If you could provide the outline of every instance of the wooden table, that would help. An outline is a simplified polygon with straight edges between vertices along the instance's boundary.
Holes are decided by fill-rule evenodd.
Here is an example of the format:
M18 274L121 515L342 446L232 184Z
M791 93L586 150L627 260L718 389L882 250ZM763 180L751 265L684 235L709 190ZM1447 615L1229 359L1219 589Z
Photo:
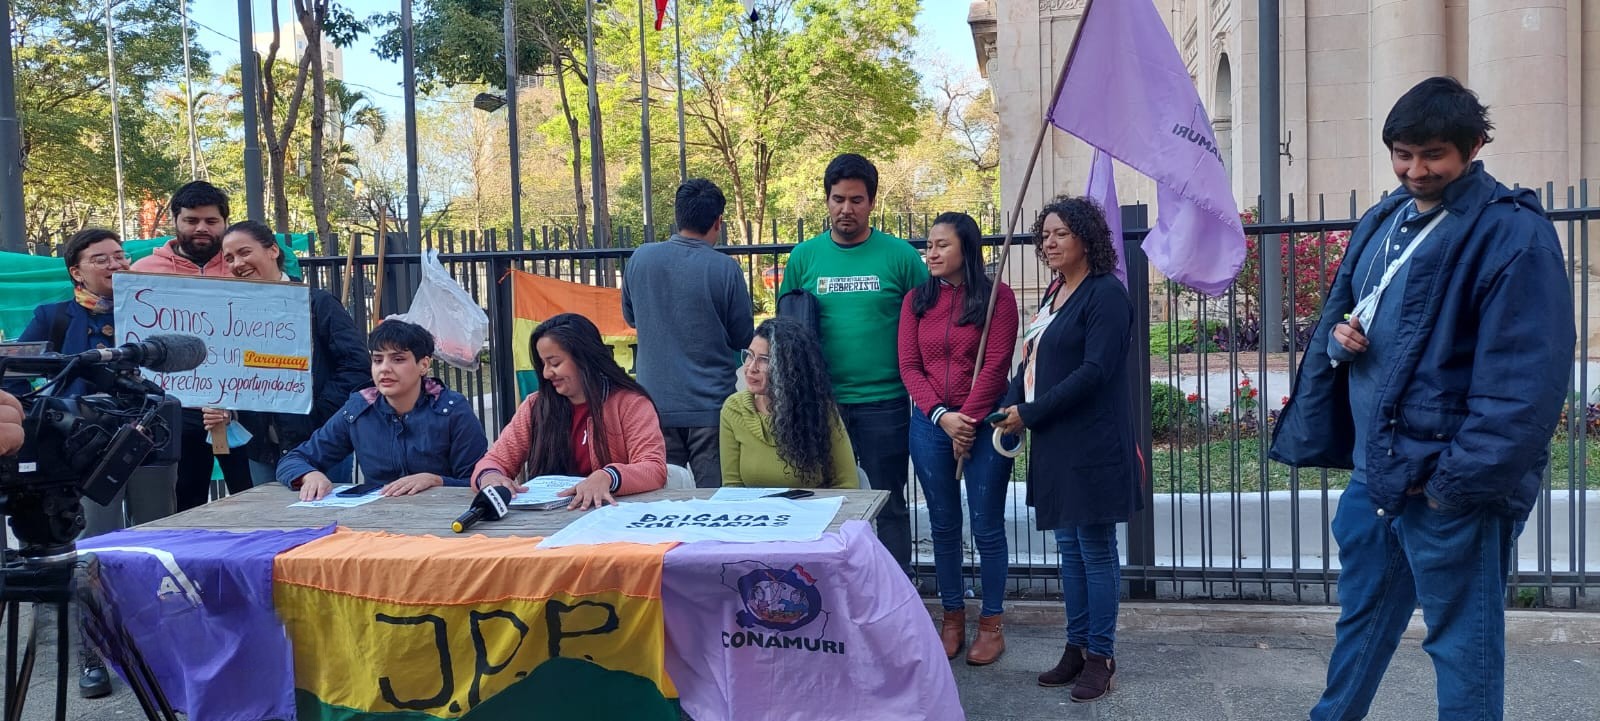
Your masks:
M431 489L415 496L381 499L360 506L347 508L290 508L299 495L278 483L254 488L139 527L143 529L203 528L212 530L241 531L317 527L333 523L357 531L387 531L395 534L453 536L449 525L470 506L474 492L465 488L443 487ZM587 512L567 511L516 511L500 521L480 522L467 532L493 537L520 536L550 536ZM887 501L887 491L865 490L815 489L816 497L845 496L844 503L827 531L837 531L846 520L873 520ZM622 502L636 502L709 498L716 489L662 490L624 497Z

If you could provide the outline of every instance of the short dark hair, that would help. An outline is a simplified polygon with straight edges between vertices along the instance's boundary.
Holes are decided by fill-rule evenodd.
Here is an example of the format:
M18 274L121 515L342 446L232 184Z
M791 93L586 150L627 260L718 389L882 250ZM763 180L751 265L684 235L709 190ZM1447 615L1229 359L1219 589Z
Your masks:
M205 181L193 181L180 187L174 194L169 203L169 212L175 222L181 210L198 208L208 206L217 206L224 220L229 217L229 202L226 194L213 185Z
M79 257L87 247L108 239L121 242L119 234L109 229L91 227L83 229L72 235L63 247L61 253L67 268L76 267L79 263Z
M866 187L869 201L875 201L878 184L878 171L870 161L858 154L846 153L835 157L826 168L824 179L824 196L830 195L833 186L844 180L854 179L862 181Z
M682 183L677 189L675 197L675 219L679 228L695 233L706 233L724 213L726 202L725 196L719 187L711 181L701 178L691 178Z
M277 265L280 272L286 271L286 249L278 243L276 236L268 225L260 222L247 220L232 224L222 234L223 238L232 233L239 232L248 235L264 248L278 247L279 251L277 258Z
M370 332L367 343L369 352L401 350L411 352L415 360L431 357L435 351L435 343L433 335L427 330L419 325L404 321L390 319L382 322Z
M1084 246L1090 274L1094 275L1113 272L1116 266L1116 252L1104 212L1099 204L1091 198L1062 195L1055 198L1042 209L1035 221L1032 231L1035 242L1035 252L1041 262L1045 260L1041 236L1045 219L1053 214L1059 217Z
M1474 148L1481 142L1486 144L1493 141L1490 132L1494 127L1488 118L1488 107L1479 102L1477 95L1452 77L1440 76L1426 79L1413 87L1399 99L1388 114L1382 130L1382 141L1391 151L1395 142L1418 145L1441 139L1457 147L1465 160L1470 158Z

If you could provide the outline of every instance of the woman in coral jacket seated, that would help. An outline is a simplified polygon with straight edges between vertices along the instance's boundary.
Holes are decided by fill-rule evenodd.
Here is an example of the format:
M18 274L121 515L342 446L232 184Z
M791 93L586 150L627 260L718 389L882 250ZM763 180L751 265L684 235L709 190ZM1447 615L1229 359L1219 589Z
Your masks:
M500 485L519 493L525 488L515 480L525 466L529 476L564 475L583 477L581 482L561 493L573 497L568 509L583 510L615 502L615 497L662 489L666 479L665 444L654 405L642 387L615 362L594 324L582 315L560 314L541 323L529 339L535 369L544 382L542 390L529 395L483 459L476 466L472 474L474 488Z

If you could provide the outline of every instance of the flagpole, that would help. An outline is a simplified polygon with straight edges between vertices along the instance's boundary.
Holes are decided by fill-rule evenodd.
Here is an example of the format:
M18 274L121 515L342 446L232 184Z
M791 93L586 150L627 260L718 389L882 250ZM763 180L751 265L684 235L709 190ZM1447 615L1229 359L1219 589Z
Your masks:
M683 79L683 61L681 39L681 2L674 0L673 7L674 14L676 69L676 104L678 127L678 144L680 183L686 182L687 178L686 161L686 140L684 124Z
M640 40L639 45L641 68L640 87L641 125L643 220L643 233L640 244L655 240L654 233L651 171L650 106L648 73L649 69L645 42L646 34L644 0L638 0L638 9Z
M1004 274L1014 240L1016 228L1029 185L1042 150L1042 146L1051 124L1048 109L1042 119L1031 154L1022 178L1010 215L1000 257L991 286L975 360L974 369L969 389L974 385L981 371L1001 279ZM1050 96L1050 109L1054 107L1075 57L1083 30L1094 4L1094 0L1086 0L1083 13L1074 33L1067 58L1057 78L1054 89ZM955 479L961 479L965 458L958 458L955 473Z

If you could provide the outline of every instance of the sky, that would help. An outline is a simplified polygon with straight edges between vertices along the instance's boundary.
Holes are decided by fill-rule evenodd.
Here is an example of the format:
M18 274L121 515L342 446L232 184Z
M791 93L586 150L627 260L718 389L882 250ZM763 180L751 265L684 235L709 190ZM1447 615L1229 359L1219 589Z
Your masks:
M966 21L970 0L922 0L922 8L916 20L918 29L917 50L924 58L946 58L951 65L962 70L977 70L969 28ZM402 78L400 63L381 60L372 51L372 37L364 36L351 48L344 49L345 82L364 91L392 117L400 117L403 111ZM237 1L211 0L192 4L191 25L197 41L210 52L213 71L235 65L239 58ZM399 11L399 0L342 0L342 4L360 18L387 11ZM253 25L257 33L271 30L271 0L254 0ZM280 0L280 18L287 22L293 22L292 2Z

